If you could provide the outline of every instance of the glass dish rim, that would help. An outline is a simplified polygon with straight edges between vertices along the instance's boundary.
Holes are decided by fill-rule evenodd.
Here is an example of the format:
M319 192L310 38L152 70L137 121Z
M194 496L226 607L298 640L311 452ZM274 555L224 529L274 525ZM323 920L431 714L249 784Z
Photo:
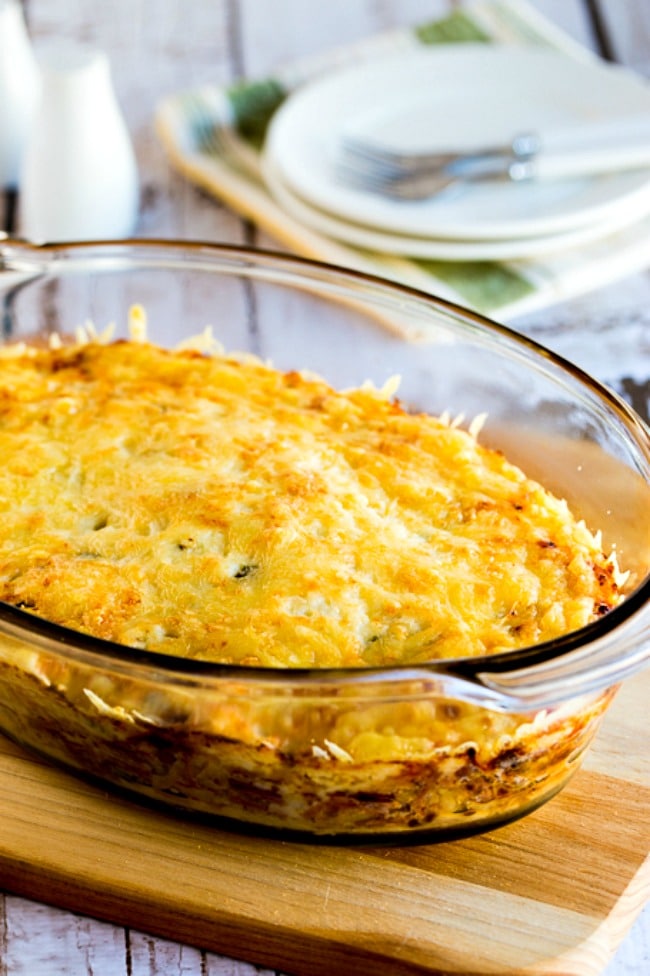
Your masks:
M504 674L564 660L570 653L587 650L594 642L611 634L650 604L650 573L623 602L598 620L553 640L493 655L436 660L418 663L339 668L268 668L225 664L168 655L110 641L51 622L0 600L0 632L28 642L34 639L64 657L87 656L102 662L105 667L130 667L168 680L229 679L242 682L258 680L270 686L291 683L302 686L399 680L453 678L483 686L483 674ZM310 270L422 302L452 317L499 336L533 356L540 357L588 389L619 416L641 450L643 439L650 459L650 432L646 424L622 398L581 368L536 341L487 316L445 298L367 272L272 249L192 239L140 238L37 243L10 237L0 231L0 286L3 272L28 270L54 274L65 266L61 259L68 252L85 255L90 264L107 251L117 253L128 271L129 253L183 251L188 255L209 254L214 258L270 261L303 275ZM252 264L244 264L231 272L251 276ZM27 264L21 267L19 257L28 255ZM189 261L184 270L192 270Z

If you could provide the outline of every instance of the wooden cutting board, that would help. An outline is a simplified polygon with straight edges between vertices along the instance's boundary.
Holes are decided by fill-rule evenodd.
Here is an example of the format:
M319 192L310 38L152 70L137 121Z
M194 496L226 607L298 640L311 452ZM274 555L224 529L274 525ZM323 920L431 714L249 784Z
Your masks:
M420 974L593 976L600 973L650 894L650 762L649 738L650 671L628 680L614 703L582 769L560 795L530 817L486 835L452 843L414 846L331 846L264 839L187 822L111 795L47 765L0 738L0 888L171 939L296 974Z

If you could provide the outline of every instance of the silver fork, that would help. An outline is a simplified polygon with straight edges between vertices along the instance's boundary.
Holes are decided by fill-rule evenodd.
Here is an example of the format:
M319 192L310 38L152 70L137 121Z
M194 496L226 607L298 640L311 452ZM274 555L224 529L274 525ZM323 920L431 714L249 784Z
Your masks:
M524 131L508 143L463 153L401 153L376 145L369 145L358 139L344 141L341 154L340 176L347 182L368 190L404 199L423 199L454 184L496 178L517 182L528 180L559 179L600 175L625 170L647 170L650 166L650 116L644 113L612 118L597 119L539 133Z
M338 167L339 178L349 185L391 197L416 200L430 197L456 184L496 177L518 182L535 176L535 161L541 147L541 139L534 133L521 133L506 146L493 146L466 152L404 153L356 139L344 139Z

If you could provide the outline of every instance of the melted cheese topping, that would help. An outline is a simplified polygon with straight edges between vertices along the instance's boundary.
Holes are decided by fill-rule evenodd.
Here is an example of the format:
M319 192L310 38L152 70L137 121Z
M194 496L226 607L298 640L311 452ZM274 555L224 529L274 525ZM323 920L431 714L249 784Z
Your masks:
M185 350L168 352L145 342L92 342L50 349L18 348L0 353L0 599L64 625L131 646L220 662L277 667L363 666L491 654L547 640L587 624L619 601L616 562L600 552L599 540L556 499L501 456L443 418L410 414L369 387L341 394L316 377L277 371L258 362Z

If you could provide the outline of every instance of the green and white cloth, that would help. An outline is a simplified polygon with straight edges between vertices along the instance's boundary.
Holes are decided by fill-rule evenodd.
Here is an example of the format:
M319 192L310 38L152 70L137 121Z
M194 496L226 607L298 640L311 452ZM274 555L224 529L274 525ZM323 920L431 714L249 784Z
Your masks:
M207 86L170 95L157 106L156 130L173 166L185 177L255 223L280 244L297 254L394 279L459 303L503 321L603 286L650 266L650 217L595 242L562 250L541 258L503 261L436 261L370 252L335 241L307 227L283 210L265 186L261 164L261 151L269 122L284 99L300 86L332 70L424 44L476 42L546 45L581 60L592 60L596 56L572 40L522 0L478 0L440 20L375 35L363 41L285 66L271 78L245 80L224 89Z

